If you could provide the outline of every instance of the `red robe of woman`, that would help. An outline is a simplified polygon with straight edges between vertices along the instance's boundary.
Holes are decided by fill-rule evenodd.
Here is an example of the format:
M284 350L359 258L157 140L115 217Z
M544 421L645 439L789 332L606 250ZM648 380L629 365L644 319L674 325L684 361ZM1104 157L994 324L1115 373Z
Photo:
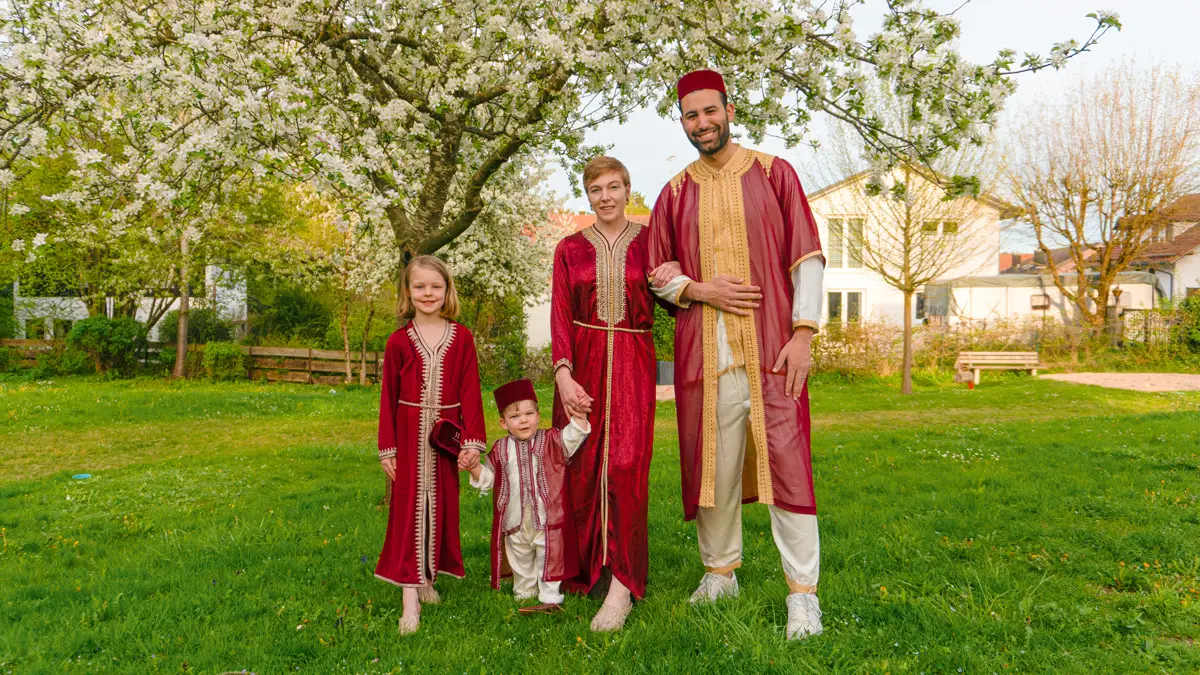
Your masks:
M720 262L724 271L760 287L763 297L759 308L741 326L745 333L740 340L751 391L750 429L754 443L748 444L743 471L743 502L759 501L793 513L816 514L811 464L809 403L806 383L798 400L785 391L786 373L769 370L793 332L791 271L807 258L822 254L816 224L795 171L785 160L742 147L719 172L697 159L662 188L651 215L651 267L672 260L680 262L683 274L696 281L711 281ZM716 458L717 351L716 310L708 304L695 303L675 311L675 387L685 519L695 519L698 506L713 507ZM728 234L729 249L723 253L717 244L722 227Z
M517 498L533 513L534 528L544 533L545 541L542 581L549 582L569 580L578 574L577 536L575 532L567 479L567 460L564 453L561 432L557 429L541 429L528 441L518 441L518 466L509 466L506 444L511 440L507 435L494 443L488 459L495 473L493 488L493 522L491 538L491 586L499 591L501 579L513 576L505 557L505 538L519 530L520 526L506 532L507 509L511 496L509 492L509 474L518 472L523 494ZM528 452L538 460L539 471L534 476L531 466L522 462L523 452ZM539 522L537 499L545 506L545 522ZM522 442L528 450L521 448Z
M564 365L572 369L573 377L593 399L590 421L593 430L569 464L568 475L580 556L580 575L564 584L569 590L586 591L596 584L604 566L639 598L644 597L648 564L648 482L655 409L655 354L651 332L655 304L647 280L648 237L646 227L631 222L613 244L592 226L559 242L554 261L551 316L552 350L555 368ZM560 429L569 422L556 391L553 424Z
M396 456L396 473L385 540L374 575L398 586L419 586L434 580L441 573L460 578L464 576L459 529L459 473L455 459L430 447L430 432L437 419L448 418L462 426L462 447L486 450L486 437L476 350L471 331L451 320L439 344L426 345L412 322L389 337L384 356L378 440L380 457Z

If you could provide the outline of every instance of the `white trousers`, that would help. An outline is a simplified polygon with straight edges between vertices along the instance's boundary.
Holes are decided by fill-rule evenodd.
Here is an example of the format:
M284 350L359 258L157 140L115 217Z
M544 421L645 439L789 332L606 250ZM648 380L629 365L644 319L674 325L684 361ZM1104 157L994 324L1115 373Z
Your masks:
M545 551L545 534L534 529L530 518L526 516L523 520L521 529L505 537L504 545L508 562L513 574L513 587L514 597L519 601L537 596L540 602L546 604L563 604L564 597L560 589L561 582L543 582Z
M736 367L718 378L715 490L715 506L711 508L700 507L696 518L698 541L702 561L708 571L726 574L742 565L742 472L747 443L754 443L749 425L750 395L746 369ZM773 538L782 559L782 566L791 592L816 592L819 575L819 538L816 516L794 513L769 506Z

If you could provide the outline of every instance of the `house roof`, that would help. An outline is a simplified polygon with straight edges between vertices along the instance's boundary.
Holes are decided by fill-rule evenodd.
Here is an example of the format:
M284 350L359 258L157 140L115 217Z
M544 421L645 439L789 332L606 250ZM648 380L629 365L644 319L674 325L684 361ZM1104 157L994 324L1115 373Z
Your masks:
M1152 243L1147 245L1138 257L1139 262L1172 262L1200 247L1200 225L1194 225L1181 234L1177 234L1169 241Z
M865 170L845 178L807 194L807 198L810 202L829 194L841 188L867 178L873 172ZM1019 209L1013 205L1006 202L987 193L983 193L975 197L980 203L995 209L999 212L1002 219L1008 219L1013 217Z

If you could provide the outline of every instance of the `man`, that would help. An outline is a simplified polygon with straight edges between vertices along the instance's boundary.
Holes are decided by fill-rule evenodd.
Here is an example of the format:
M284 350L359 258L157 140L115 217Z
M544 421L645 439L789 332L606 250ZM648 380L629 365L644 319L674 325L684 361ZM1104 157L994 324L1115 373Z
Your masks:
M819 548L809 440L810 422L806 379L810 361L810 344L820 317L824 262L816 225L795 172L786 161L729 142L735 109L728 101L722 76L704 69L684 75L677 85L682 127L700 156L661 190L651 217L650 262L656 295L677 307L675 379L685 519L696 519L699 548L706 573L690 601L699 603L739 594L735 571L742 560L741 503L758 501L769 505L773 533L789 588L787 638L799 639L822 632L821 613L816 594L819 570ZM678 261L683 273L673 278L665 263Z

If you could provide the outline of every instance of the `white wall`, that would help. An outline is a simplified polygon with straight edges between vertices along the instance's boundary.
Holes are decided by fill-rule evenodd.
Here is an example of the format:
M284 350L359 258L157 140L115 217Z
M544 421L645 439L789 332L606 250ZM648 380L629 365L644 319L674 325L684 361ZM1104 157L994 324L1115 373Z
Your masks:
M1075 305L1061 295L1057 287L1051 286L1044 289L1036 287L956 287L952 289L954 303L952 309L954 319L988 320L997 319L1047 318L1062 321L1072 320ZM1122 290L1121 307L1131 309L1150 309L1156 306L1155 288L1149 284L1140 283L1136 284L1119 284L1113 287ZM1050 298L1050 307L1045 310L1032 310L1033 296L1045 294Z
M972 254L941 277L950 279L968 276L986 276L998 274L1000 241L999 214L995 208L978 202L971 202L970 206L961 203L949 206L944 218L960 220L960 232L971 241ZM864 268L841 268L826 266L824 282L826 292L846 291L862 293L862 319L874 321L886 321L898 324L903 322L903 295L885 282L881 275ZM830 247L829 218L865 218L866 237L871 237L873 228L882 227L877 217L872 219L872 207L862 202L861 191L857 184L849 184L818 194L809 201L816 219L823 249ZM828 317L828 295L822 312Z
M1192 252L1183 256L1175 263L1173 291L1175 300L1181 300L1186 298L1188 288L1200 288L1200 252L1193 250Z
M550 313L550 303L548 298L543 302L531 307L526 308L526 318L527 346L532 349L542 347L551 342Z

